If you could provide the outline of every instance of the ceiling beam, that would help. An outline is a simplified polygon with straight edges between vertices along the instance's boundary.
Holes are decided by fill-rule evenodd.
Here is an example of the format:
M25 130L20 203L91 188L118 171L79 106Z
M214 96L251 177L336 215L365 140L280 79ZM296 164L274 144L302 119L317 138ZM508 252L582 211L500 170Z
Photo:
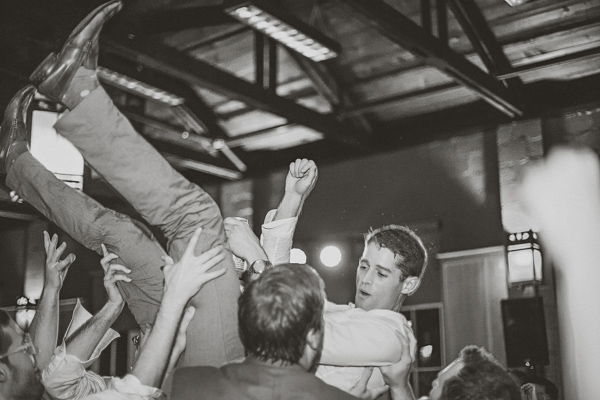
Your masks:
M466 34L488 70L488 72L494 76L512 71L511 64L481 11L474 0L447 0L450 7L454 15ZM508 85L518 86L522 84L520 78L514 78L507 81Z
M153 10L149 12L143 12L139 16L140 27L142 31L153 35L170 32L179 32L183 30L217 25L230 24L237 24L237 21L222 11L224 7L220 6L200 6L175 9L171 8L162 8Z
M351 129L340 121L332 114L322 114L297 104L292 100L278 96L267 90L198 59L193 58L174 49L159 43L136 39L116 38L108 38L104 36L102 42L103 50L113 53L147 68L158 71L169 76L183 81L190 85L197 85L248 104L253 107L269 112L287 119L291 123L298 123L322 133L327 137L348 145L358 145L356 137L350 134Z
M421 27L392 7L380 0L342 0L359 14L367 18L371 25L384 36L422 59L427 64L437 68L476 92L486 101L507 115L513 118L523 114L522 108L503 84L467 60L461 55L455 52L437 38L424 31Z
M552 68L567 64L578 62L600 57L600 46L576 52L550 59L538 62L515 67L509 72L498 76L499 79L509 79L532 72L549 68Z

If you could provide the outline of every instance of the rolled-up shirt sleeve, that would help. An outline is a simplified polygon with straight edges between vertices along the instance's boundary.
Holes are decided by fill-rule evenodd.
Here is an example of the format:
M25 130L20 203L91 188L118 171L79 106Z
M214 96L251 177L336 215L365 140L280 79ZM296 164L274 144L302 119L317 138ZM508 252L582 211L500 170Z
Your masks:
M132 374L128 374L123 378L112 378L110 384L110 388L104 391L88 395L82 399L84 400L147 400L159 398L162 394L161 390L153 387L145 386Z
M274 265L289 263L293 241L293 237L298 219L297 217L287 218L279 220L273 221L277 210L272 210L267 213L264 223L261 228L261 244L269 260Z
M89 360L83 360L68 354L64 338L62 344L56 348L53 356L47 367L42 371L42 381L48 394L52 397L59 400L79 400L90 394L104 391L108 388L113 378L104 378L93 372L86 369L98 358L103 350L120 334L110 328L95 348ZM78 301L73 313L73 317L65 335L67 337L93 315L84 309Z
M407 323L405 318L402 314L387 310L375 310L367 311L360 309L337 305L328 302L324 312L325 328L323 350L320 364L338 366L383 366L393 364L399 361L401 357L401 347L398 335L404 331Z
M43 383L49 395L58 400L79 400L90 394L100 392L107 389L107 384L104 378L93 372L86 370L85 366L87 362L81 361L77 357L66 354L66 348L64 343L55 350L55 353L49 364L44 370L42 374Z

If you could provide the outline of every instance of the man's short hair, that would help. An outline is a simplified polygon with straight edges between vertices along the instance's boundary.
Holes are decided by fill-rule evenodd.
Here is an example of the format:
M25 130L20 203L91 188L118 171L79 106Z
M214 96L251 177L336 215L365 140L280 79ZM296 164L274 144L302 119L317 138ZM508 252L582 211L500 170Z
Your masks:
M417 277L421 278L424 274L428 258L426 249L421 239L410 229L404 226L396 225L391 224L374 230L372 228L365 236L365 246L371 243L375 243L378 248L387 248L394 254L397 261L397 266L401 271L401 280L411 277Z
M281 362L297 364L303 355L308 333L312 330L319 332L323 329L323 312L325 299L322 280L310 266L303 264L283 264L263 272L259 278L248 285L239 299L238 314L240 337L247 354L254 356L264 361Z
M507 372L491 353L488 352L485 348L477 346L467 346L461 350L459 358L464 364L464 365L457 375L447 380L442 389L442 394L441 399L446 400L520 400L520 392L518 387Z
M0 355L7 353L8 350L12 344L12 338L5 333L5 328L10 327L10 323L11 319L8 313L0 309ZM0 362L4 361L6 363L8 359L4 359L0 361Z

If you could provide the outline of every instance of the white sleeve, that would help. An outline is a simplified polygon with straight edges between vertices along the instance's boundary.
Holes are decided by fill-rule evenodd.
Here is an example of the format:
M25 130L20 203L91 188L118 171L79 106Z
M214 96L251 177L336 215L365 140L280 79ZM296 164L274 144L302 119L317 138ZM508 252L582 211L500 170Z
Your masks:
M48 394L53 398L59 400L79 400L91 394L106 390L107 386L103 378L97 374L91 371L87 371L85 367L86 363L73 356L66 354L65 344L64 343L56 349L54 355L49 364L44 370L42 374L42 380Z
M83 398L83 400L148 400L158 398L162 395L162 391L159 389L142 385L138 379L133 374L127 374L123 379L113 378L111 382L111 388L99 393L95 393Z
M298 219L297 217L289 218L273 221L276 210L272 210L267 213L264 223L261 228L261 244L269 260L274 265L289 263L293 240L293 237Z
M324 365L345 366L383 366L393 364L399 361L401 357L401 349L398 335L403 332L406 319L399 313L386 310L379 310L365 311L361 309L348 309L344 311L328 311L327 309L324 315L325 325L324 342L323 351L320 363Z
M42 380L47 392L55 399L64 400L77 400L93 393L101 392L108 389L104 378L93 372L86 369L101 353L113 340L121 335L110 328L97 345L92 354L89 360L82 360L72 355L68 355L64 339L62 344L56 348L53 356L48 365L42 373ZM65 338L74 332L92 316L81 304L78 300L69 326L65 334Z

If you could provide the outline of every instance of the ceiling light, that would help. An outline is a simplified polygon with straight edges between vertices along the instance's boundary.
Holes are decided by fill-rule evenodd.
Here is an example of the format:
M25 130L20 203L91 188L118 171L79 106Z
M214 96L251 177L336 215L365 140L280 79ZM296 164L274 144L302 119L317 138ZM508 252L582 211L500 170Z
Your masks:
M322 33L281 9L274 1L258 0L246 1L234 0L226 4L225 12L239 21L252 27L286 46L315 61L321 61L337 57L340 51L340 45L336 42ZM307 45L314 51L306 54Z
M512 7L521 5L527 2L529 0L505 0L511 7L512 5Z
M110 85L137 95L153 100L162 102L171 106L177 106L182 104L186 101L183 98L130 77L118 73L109 69L102 67L98 67L97 72L100 80Z

